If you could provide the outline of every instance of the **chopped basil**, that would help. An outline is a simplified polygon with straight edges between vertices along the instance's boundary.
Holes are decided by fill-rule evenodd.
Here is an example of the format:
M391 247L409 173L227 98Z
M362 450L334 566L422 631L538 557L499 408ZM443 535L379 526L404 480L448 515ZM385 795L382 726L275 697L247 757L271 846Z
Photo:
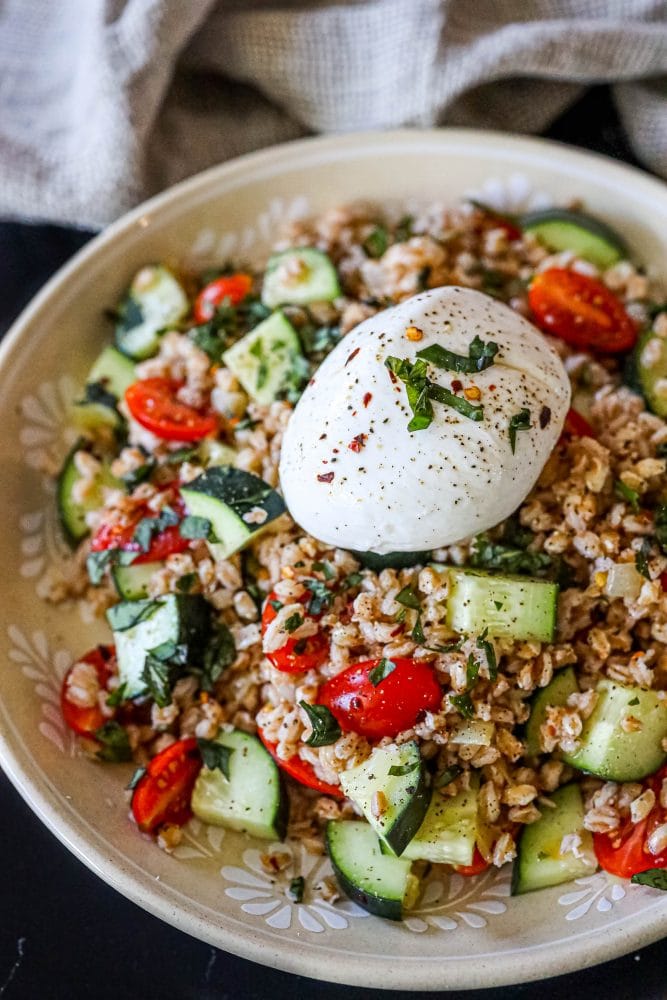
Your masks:
M411 639L421 645L425 644L425 635L424 635L421 617L421 613L418 613L411 634Z
M488 534L484 533L477 536L474 540L470 558L470 565L475 568L480 568L496 570L511 574L524 574L534 576L545 576L550 571L554 571L558 564L554 558L546 553L516 548L492 541Z
M376 666L369 671L368 678L372 685L376 686L393 672L396 668L396 663L390 659L382 658Z
M219 769L228 781L230 778L230 758L235 749L223 745L217 741L198 738L197 743L202 759L204 766L211 770Z
M459 712L464 718L469 719L473 718L474 714L474 707L472 701L468 692L457 695L451 695L450 698L451 703Z
M457 354L444 348L437 344L432 345L417 352L417 356L440 368L460 373L473 373L480 372L491 366L499 349L497 343L490 341L485 343L477 334L469 346L469 356Z
M461 766L454 764L447 768L435 777L434 782L434 788L442 788L454 781L464 770Z
M421 602L419 597L414 588L408 584L395 596L395 601L403 606L411 609L421 611Z
M169 464L178 464L189 461L198 456L198 448L195 446L184 446L168 453L166 460Z
M183 645L178 645L172 641L167 641L148 651L146 655L141 676L149 694L160 708L164 708L171 703L172 699L171 691L177 674L177 668L183 666L187 659L187 647Z
M239 423L234 426L234 433L245 430L251 430L261 422L259 421L248 417L243 419Z
M189 540L204 539L210 538L212 533L212 525L210 520L200 516L188 515L183 518L179 525L179 534L184 538Z
M133 541L139 545L142 552L145 553L149 551L152 539L167 528L179 524L179 515L171 508L165 505L157 516L142 518L136 526L133 536Z
M667 868L653 868L633 875L630 882L647 886L667 892Z
M115 410L118 401L116 396L106 388L104 382L100 382L88 383L85 387L83 400L77 405L94 404L98 404Z
M617 480L614 484L615 493L629 504L633 512L638 512L640 508L639 500L640 498L640 494L621 480Z
M405 384L408 400L413 416L408 425L408 430L412 432L424 429L430 425L434 417L433 408L429 396L429 387L431 383L426 375L427 369L427 363L420 359L413 364L406 360L390 356L385 361L386 367Z
M126 730L117 722L113 720L109 720L93 733L94 737L102 745L96 756L103 761L113 763L127 762L132 760L132 754Z
M647 579L651 579L648 561L651 554L651 543L650 539L645 537L642 541L640 547L635 556L635 566L639 573Z
M628 702L628 706L635 706L640 704L640 701L638 697L634 697L633 699Z
M120 478L130 494L135 487L149 479L156 466L156 462L154 458L147 453L144 448L139 448L145 456L145 462L141 465L126 472Z
M391 765L387 773L391 776L403 776L410 773L419 767L419 761L413 761L412 763L408 763L401 765Z
M476 639L476 646L484 652L486 658L490 681L494 681L497 676L497 663L494 646L487 638L488 628L486 628L482 634Z
M273 609L276 613L280 611L285 605L280 601L275 599L271 599L268 603Z
M307 715L312 727L312 732L309 738L305 741L308 746L318 747L328 745L337 741L342 734L338 723L330 711L326 706L318 704L311 704L303 700L298 703Z
M191 328L187 334L190 340L201 350L206 353L213 363L220 364L222 360L222 356L229 345L223 331L219 329L214 320Z
M303 876L295 876L290 882L288 890L289 895L295 903L301 903L304 897L305 881Z
M447 654L460 651L465 640L465 638L463 637L456 641L442 645L435 644L437 645L427 647L429 650L443 654Z
M112 708L116 707L126 700L125 693L127 686L125 683L120 685L114 690L109 695L106 699L107 706Z
M329 563L325 561L319 561L312 564L312 570L315 572L320 572L324 575L325 579L329 581L335 578L335 572Z
M201 690L211 693L216 682L222 674L234 661L236 657L236 647L234 638L228 627L224 623L219 623L205 651L200 664L195 666L190 665L188 672L198 677Z
M86 560L86 569L91 583L95 586L100 584L107 568L115 564L117 550L113 549L106 549L108 550L90 552Z
M130 780L126 786L126 790L134 790L140 781L147 772L146 768L142 766L136 768L131 777Z
M513 454L515 453L516 443L516 435L519 430L525 430L530 429L530 411L526 408L522 408L519 412L511 417L509 421L508 431L511 449Z
M312 321L299 328L298 332L304 351L308 356L315 355L324 355L330 352L342 338L340 327L328 325L318 326Z
M467 688L469 689L473 688L477 681L479 673L480 665L472 653L470 653L467 660L466 667L466 680Z
M294 632L304 624L304 618L299 612L295 612L286 619L284 626L285 630L290 634Z
M161 605L161 601L157 599L149 599L145 600L121 602L108 610L107 617L113 632L127 631L153 615Z
M384 226L377 225L364 241L362 245L365 252L368 257L375 259L382 257L389 245L389 237L387 231Z
M343 582L343 586L346 588L352 588L357 586L361 583L363 579L363 575L359 572L353 572L346 577Z
M667 504L660 504L654 511L655 538L663 552L667 553Z
M311 596L307 605L307 610L310 615L317 616L330 607L334 596L331 590L321 581L315 578L304 578L302 582L310 592Z
M449 406L454 409L462 415L477 422L483 420L484 410L483 405L469 402L464 396L459 396L443 387L431 383L428 390L429 397L434 400Z
M189 593L198 578L197 574L193 572L185 574L176 581L176 589L181 593Z

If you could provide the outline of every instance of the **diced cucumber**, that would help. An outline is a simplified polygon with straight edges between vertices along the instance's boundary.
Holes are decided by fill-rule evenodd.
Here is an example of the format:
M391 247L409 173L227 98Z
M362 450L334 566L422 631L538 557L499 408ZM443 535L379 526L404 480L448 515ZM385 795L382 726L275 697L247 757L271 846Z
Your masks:
M406 909L416 896L418 884L411 872L411 862L397 857L382 854L377 836L372 827L362 821L330 820L327 825L326 832L327 850L337 879L346 895L372 914L394 920L402 920L404 905Z
M305 370L305 361L297 333L281 311L277 311L259 324L224 353L222 360L239 381L248 394L260 405L268 405L277 399L293 384L297 383Z
M606 780L622 782L638 781L658 770L667 758L661 743L667 738L667 700L659 697L659 692L621 685L604 678L597 685L598 700L581 733L579 749L573 753L565 753L561 756L568 764ZM622 724L630 716L640 723L641 729L625 731Z
M276 308L284 304L303 305L313 302L331 301L342 295L336 270L330 259L324 252L312 247L302 247L283 251L272 255L267 263L261 295L263 303L270 308Z
M110 345L105 347L94 363L88 375L86 382L90 384L100 384L110 393L118 399L123 399L126 389L137 379L135 365L131 360L114 347Z
M478 634L487 629L489 636L548 642L553 640L555 630L559 589L557 583L517 576L499 576L479 570L451 568L449 572L449 591L447 601L447 624L459 634Z
M95 383L86 383L83 398L74 403L71 410L71 418L73 423L82 430L96 435L100 432L118 432L123 426L124 420L117 407L117 397L107 389L101 382Z
M549 796L557 808L545 807L539 820L523 828L513 869L512 894L517 895L570 881L594 873L596 866L591 833L583 828L584 808L581 791L577 784L573 783L559 789ZM581 839L577 852L584 857L576 857L574 853L562 851L563 838L569 835L577 836Z
M283 839L286 832L288 809L288 798L278 766L257 737L238 730L219 732L215 741L231 751L228 758L229 778L218 768L213 769L203 768L195 783L191 803L195 816L203 822L245 832L262 839Z
M198 452L202 464L207 468L213 466L234 466L237 457L237 453L235 449L224 443L209 437L202 440L199 445Z
M428 808L430 797L425 769L417 743L413 741L398 746L376 747L365 762L352 769L340 773L340 780L344 793L360 808L373 828L386 842L396 855L401 855L421 826Z
M83 442L78 441L67 455L59 474L57 484L57 500L60 522L67 540L74 547L90 533L86 522L86 514L102 506L104 488L118 488L122 485L111 474L108 464L104 459L101 463L101 469L83 502L74 498L75 488L81 477L76 467L75 456L78 451L85 450Z
M189 311L188 300L179 282L167 268L161 265L150 265L142 268L135 276L125 298L118 308L119 317L115 332L116 347L125 355L136 360L148 358L157 352L161 333L184 317Z
M619 260L629 256L627 245L621 236L605 223L584 213L555 208L529 213L521 218L520 225L524 232L530 232L552 252L571 251L581 258L589 261L602 270L611 266Z
M451 797L444 797L438 789L433 790L429 806L423 822L416 834L400 856L408 860L422 860L431 862L466 866L472 863L475 846L478 838L478 803L479 777L473 771L469 788ZM389 850L381 841L382 851Z
M380 554L368 551L353 551L352 553L361 564L372 571L378 573L387 568L401 569L426 564L430 557L430 552L419 551L409 552L395 552L384 554Z
M245 471L228 466L215 466L208 469L181 489L181 494L189 513L206 519L210 522L217 541L214 551L218 558L226 558L246 545L286 510L283 499L277 492L258 477Z
M553 677L549 684L536 692L531 701L531 712L526 725L526 755L533 756L541 753L540 729L546 718L548 706L564 706L571 694L576 693L579 689L574 668L570 666L559 670Z
M658 335L654 330L647 330L640 338L632 355L634 363L632 369L639 390L644 397L649 408L663 419L667 418L667 339Z
M147 689L143 674L147 653L167 642L186 647L186 659L192 661L201 653L210 635L210 607L201 595L180 595L170 594L160 598L121 602L107 610L107 619L114 635L119 672L120 683L125 686L125 698L133 698L146 693Z
M112 570L112 577L119 596L125 600L140 600L147 597L149 585L153 575L164 567L164 562L157 562L139 563L126 566L115 565Z

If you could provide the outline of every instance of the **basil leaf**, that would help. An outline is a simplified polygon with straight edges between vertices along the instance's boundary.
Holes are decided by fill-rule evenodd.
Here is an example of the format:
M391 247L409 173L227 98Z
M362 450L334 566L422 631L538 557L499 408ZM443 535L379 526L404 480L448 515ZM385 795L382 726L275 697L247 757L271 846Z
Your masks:
M290 882L288 893L295 903L301 903L304 897L305 881L303 876L295 876Z
M126 790L134 790L140 781L147 772L146 767L141 766L136 768L131 777L130 780L126 786Z
M468 692L462 693L464 694L450 696L451 703L465 719L470 719L474 717L474 706Z
M645 537L642 541L640 547L635 556L635 564L636 568L640 574L649 580L651 579L648 561L651 554L651 548L652 548L650 539Z
M492 365L500 347L494 342L490 341L486 343L477 335L470 344L469 356L457 354L436 344L432 345L417 352L417 356L440 368L450 371L461 373L472 373L481 372Z
M208 355L211 361L216 364L220 364L224 353L229 345L228 340L221 332L217 325L214 321L210 321L191 328L188 332L188 337L195 345L198 348Z
M145 685L148 693L160 708L168 706L172 700L172 688L175 678L174 665L167 660L158 659L149 652L145 658L141 678Z
M364 241L362 245L367 256L373 259L377 259L383 256L389 245L389 237L387 231L384 226L378 225L372 231Z
M128 630L151 617L163 603L158 599L147 599L143 600L122 602L110 608L107 613L107 618L113 632L119 632Z
M236 657L236 649L234 637L228 627L221 622L217 627L204 653L200 666L190 666L188 672L198 677L201 690L211 693L214 689L214 685L225 670L232 665Z
M326 581L330 581L335 578L335 572L329 563L325 561L319 561L312 564L312 570L316 572L321 572L324 576Z
M284 626L285 630L290 634L297 630L300 626L304 624L304 618L299 612L295 612L286 619Z
M179 534L184 538L189 540L206 539L210 537L212 533L212 524L210 520L200 516L188 515L183 518L179 525Z
M275 599L271 599L268 603L276 612L276 613L280 611L285 605L280 601Z
M309 321L297 331L306 355L324 355L330 352L342 338L340 327L328 325L318 326Z
M85 387L83 400L75 405L98 404L106 407L115 410L118 400L116 396L107 389L103 381L88 383Z
M362 582L363 578L362 574L359 572L353 572L346 577L343 582L343 586L346 588L352 588L358 586Z
M224 745L215 740L210 740L198 738L197 743L202 759L204 766L211 770L217 769L221 771L227 780L230 780L230 758L235 749Z
M198 578L197 574L193 572L185 574L176 581L176 589L181 593L189 593L196 582Z
M403 765L393 765L388 769L388 774L392 776L403 776L410 773L419 767L419 761L414 761Z
M334 596L331 590L327 587L325 583L315 578L306 578L301 581L307 587L311 594L310 598L307 605L307 610L310 615L317 616L330 607Z
M156 466L156 461L148 453L141 449L145 456L146 460L143 464L124 473L120 478L130 494L135 487L149 479Z
M475 659L474 655L470 653L467 660L466 669L466 680L467 688L470 689L476 684L478 678L480 666L479 662Z
M126 762L132 760L132 754L126 730L114 720L109 720L93 733L96 740L101 744L101 748L96 755L99 759L106 762L117 763Z
M614 489L617 496L627 502L630 506L633 512L638 512L640 508L639 497L640 499L640 494L621 480L617 480L614 484Z
M495 651L493 644L487 640L488 628L486 628L482 634L476 639L476 646L484 652L487 662L490 681L495 681L498 672Z
M513 454L515 453L516 443L516 435L519 430L525 430L530 429L530 411L526 408L522 408L519 412L511 417L509 421L508 431L511 449Z
M433 409L429 397L429 391L430 380L426 377L427 363L420 359L413 364L405 359L390 356L385 359L385 365L391 373L405 384L408 400L413 416L408 425L408 430L412 432L424 429L429 426L433 419Z
M337 741L342 734L338 723L328 708L324 705L312 704L302 700L299 704L305 711L310 721L312 728L312 732L309 738L305 741L308 746L318 747L328 745Z
M654 868L635 874L631 878L631 883L649 886L663 891L667 891L667 868Z
M116 707L126 700L125 693L128 685L124 683L117 687L114 691L112 691L106 699L106 705L109 707Z
M191 460L199 454L197 446L183 446L168 453L165 460L170 464L180 464Z
M107 567L111 567L115 563L117 550L113 549L106 549L108 550L90 552L86 560L86 569L91 583L95 586L99 585L103 578Z
M382 658L376 666L369 671L368 678L371 683L375 687L396 669L396 663L390 659Z
M422 624L421 614L418 614L413 628L411 634L411 639L421 645L425 644L425 637Z
M477 422L483 420L484 410L483 405L469 402L464 396L459 396L445 388L435 384L431 384L428 391L430 398L449 406L454 409L462 415Z
M435 788L439 788L444 787L453 781L463 772L463 768L461 766L454 764L447 768L435 777L433 784Z
M165 505L157 516L143 518L138 522L133 535L133 541L139 545L142 552L145 553L149 550L153 537L157 535L169 527L176 526L179 522L179 515L171 508Z
M654 515L655 537L663 553L667 553L667 504L661 504L654 510Z
M415 610L421 611L421 604L419 596L413 587L408 584L395 596L395 601L405 607Z
M548 571L554 571L558 563L553 557L546 553L516 548L492 541L488 534L484 533L477 536L474 540L470 558L470 565L475 568L480 568L496 570L511 574L538 576L545 576Z

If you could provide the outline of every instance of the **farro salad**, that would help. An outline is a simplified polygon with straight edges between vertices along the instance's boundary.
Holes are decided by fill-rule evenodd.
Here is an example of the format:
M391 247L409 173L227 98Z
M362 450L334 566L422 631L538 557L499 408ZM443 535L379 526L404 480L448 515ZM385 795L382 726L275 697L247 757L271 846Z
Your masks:
M291 860L274 843L289 835L315 854L329 851L335 875L316 888L329 901L343 891L373 913L396 920L413 904L428 866L445 865L466 876L512 862L514 893L524 893L604 870L667 889L667 308L616 232L575 205L510 218L474 201L451 208L433 206L410 218L361 203L293 224L260 274L237 261L205 274L184 273L170 262L143 266L113 313L114 340L95 361L71 418L80 435L58 475L58 512L73 555L46 578L41 596L54 603L77 599L87 614L106 617L110 639L74 662L62 685L62 714L92 759L137 764L128 791L134 823L168 852L177 846L188 818L243 831L268 842L262 862L272 874ZM303 879L295 878L290 892L302 899Z

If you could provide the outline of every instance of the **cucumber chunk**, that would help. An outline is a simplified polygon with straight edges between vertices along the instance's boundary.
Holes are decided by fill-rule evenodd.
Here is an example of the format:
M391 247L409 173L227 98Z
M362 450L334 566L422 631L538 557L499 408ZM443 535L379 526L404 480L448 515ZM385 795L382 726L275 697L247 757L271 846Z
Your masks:
M100 384L110 393L118 399L123 399L126 389L137 379L135 366L132 361L113 346L107 346L97 358L89 372L86 380L87 384Z
M629 256L627 245L621 236L605 223L584 213L554 208L527 214L521 218L520 225L524 232L530 232L545 246L552 252L571 251L581 258L589 261L602 270Z
M75 488L81 477L76 467L75 456L78 451L85 450L83 443L79 440L65 458L57 480L57 503L60 522L67 541L74 547L90 533L86 521L86 514L102 506L104 488L118 488L122 485L112 476L107 461L102 461L100 471L86 497L83 501L75 499Z
M201 462L205 468L216 466L233 466L237 458L237 453L235 449L228 445L211 437L202 439L197 450Z
M474 851L478 836L478 802L479 776L473 772L469 789L460 792L452 797L445 797L437 789L433 790L426 816L415 836L403 851L401 857L411 861L421 860L438 863L466 866L472 864ZM381 841L381 850L390 851Z
M421 826L428 808L430 797L426 774L417 743L413 741L400 746L394 745L374 749L370 757L363 763L355 768L340 773L340 780L344 793L361 809L373 829L381 836L396 855L402 854Z
M519 841L517 857L513 866L512 894L517 895L570 881L593 873L596 867L592 836L583 826L584 808L581 791L577 784L572 783L559 789L550 796L557 808L545 808L540 819L524 828ZM569 834L581 837L580 851L584 856L578 858L571 852L561 853L563 838Z
M606 780L622 782L638 781L658 770L667 759L667 754L662 748L662 742L667 736L667 700L662 700L656 691L621 685L603 678L597 686L598 700L590 717L586 720L580 739L580 747L575 753L563 753L562 758L568 764ZM631 715L641 723L641 730L626 732L623 728L623 720Z
M312 247L304 247L286 250L272 255L267 263L262 290L262 302L271 309L285 304L302 305L314 302L332 301L341 295L341 291L336 270L330 259L324 252Z
M449 627L461 634L476 634L488 629L489 636L548 642L553 640L555 630L559 589L557 583L517 576L502 576L471 569L449 569L449 591L447 601L447 619Z
M140 600L148 597L148 588L153 575L164 567L164 562L157 561L123 566L114 566L111 574L117 591L120 597L126 600Z
M191 806L196 817L206 823L244 832L262 839L283 839L286 832L288 809L288 800L281 773L274 760L256 736L237 730L219 732L215 741L231 751L228 760L229 778L218 768L210 770L204 766L197 778L192 795Z
M378 573L387 568L399 569L412 567L418 565L424 565L429 561L430 552L421 551L407 552L396 552L380 554L369 551L353 551L352 553L361 564L372 571Z
M82 399L75 402L71 409L71 421L82 430L93 434L113 432L117 432L121 430L124 424L124 419L117 408L118 398L107 389L102 382L86 383Z
M649 408L656 414L664 419L667 418L667 341L664 337L660 337L654 330L647 330L640 338L634 352L631 356L633 360L632 370L639 391L643 396Z
M535 756L541 753L540 729L546 718L548 706L564 706L569 696L579 690L575 672L573 667L566 667L557 672L548 685L538 691L532 699L530 716L526 724L526 755Z
M209 520L217 540L214 550L217 558L226 558L246 545L286 510L282 497L258 477L245 471L228 466L215 466L208 469L181 489L181 494L190 514ZM264 516L264 520L254 520L258 511Z
M259 324L224 353L222 358L223 362L236 377L249 395L260 405L268 405L277 399L292 385L298 385L304 376L307 369L297 333L282 312L277 311Z
M411 862L397 857L382 854L377 836L371 826L362 821L331 820L327 823L326 834L327 850L337 879L346 895L372 914L394 920L402 920L404 906L408 906L415 894L416 879L411 873Z
M158 350L160 337L163 331L186 316L189 310L189 302L179 282L167 268L161 265L151 265L142 268L135 276L125 297L118 309L119 318L115 329L115 343L120 352L136 360L142 360L155 354Z
M148 693L143 674L147 653L167 642L186 647L186 662L196 662L210 636L210 607L201 595L182 595L170 594L160 598L121 602L107 610L107 619L114 635L119 672L120 683L125 686L125 698L132 698Z

